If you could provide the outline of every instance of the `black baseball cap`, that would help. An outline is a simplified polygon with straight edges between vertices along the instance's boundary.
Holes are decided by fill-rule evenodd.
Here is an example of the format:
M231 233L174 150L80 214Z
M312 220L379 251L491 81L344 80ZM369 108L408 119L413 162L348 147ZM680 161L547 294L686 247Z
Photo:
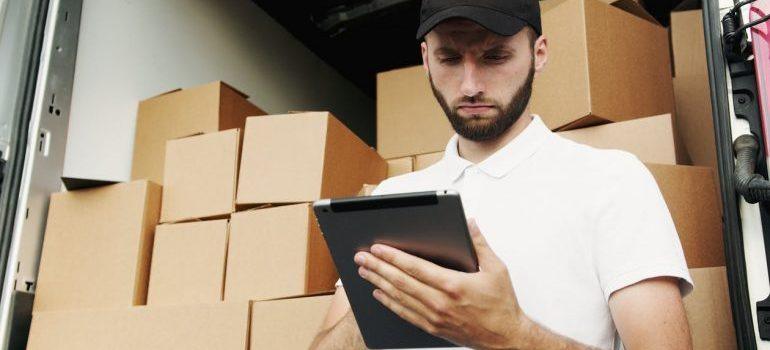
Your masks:
M471 20L491 31L500 35L509 36L514 35L527 26L531 26L538 35L542 34L539 1L535 0L476 0L472 1L452 0L423 0L420 13L420 25L417 32L416 39L421 39L437 25L442 21L452 18L463 18Z

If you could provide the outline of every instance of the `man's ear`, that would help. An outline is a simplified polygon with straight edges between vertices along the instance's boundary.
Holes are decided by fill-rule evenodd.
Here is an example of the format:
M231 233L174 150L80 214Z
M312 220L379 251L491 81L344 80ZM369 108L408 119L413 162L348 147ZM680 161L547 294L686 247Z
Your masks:
M421 49L422 63L424 70L425 68L426 76L429 72L429 56L428 49L426 41L422 41L420 45Z
M540 35L534 44L533 50L534 54L534 66L536 73L540 73L544 70L548 60L547 37L544 35Z

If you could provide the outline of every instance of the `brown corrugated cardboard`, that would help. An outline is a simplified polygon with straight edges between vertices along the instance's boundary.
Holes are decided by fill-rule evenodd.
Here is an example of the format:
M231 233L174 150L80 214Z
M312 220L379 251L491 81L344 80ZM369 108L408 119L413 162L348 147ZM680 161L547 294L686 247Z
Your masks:
M449 122L434 96L431 89L427 75L422 65L379 73L377 77L377 150L384 158L393 158L438 151L442 150L454 132Z
M418 155L414 156L414 171L422 170L434 164L440 160L443 157L444 153L443 151L441 152L437 152L425 154Z
M702 10L674 12L671 15L671 42L674 60L674 89L677 115L676 122L684 144L694 165L708 166L716 168L716 151L709 83L706 55L705 41L703 31Z
M388 165L388 172L387 176L388 178L408 173L413 171L413 157L403 157L399 158L391 159L386 161Z
M158 225L156 230L147 300L147 305L162 305L208 303L221 302L223 295L225 266L229 225L227 220L217 220L175 224Z
M650 164L646 164L654 177L662 193L677 229L689 268L716 267L725 265L725 261L722 234L722 225L718 192L713 168L703 167Z
M141 350L199 350L222 349L242 350L247 349L249 339L250 306L249 302L207 304L183 306L145 306L107 310L87 310L40 312L34 313L27 349L32 350L54 349L71 350L92 349Z
M148 181L136 181L102 187L52 194L37 284L34 308L36 312L41 311L92 308L125 307L144 304L146 300L147 283L154 230L158 222L161 197L161 187Z
M327 111L286 115L274 115L247 119L237 196L237 202L240 206L267 203L293 203L314 201L322 198L355 196L364 183L378 183L387 176L387 163L373 150Z
M163 223L201 218L222 217L235 211L235 199L239 157L239 129L224 131L172 140L167 143L161 221Z
M693 350L724 350L737 349L737 345L732 320L732 313L728 291L726 272L724 267L690 269L690 271L695 287L692 293L684 298L684 305L688 319L693 342Z
M674 109L674 103L667 29L596 0L548 0L542 4L542 18L543 30L549 41L549 60L545 71L535 79L531 104L532 112L541 115L545 123L552 129L573 129L606 122L627 120L640 117L672 113Z
M605 3L610 4L651 22L657 24L658 22L642 5L639 0L598 0Z
M256 302L252 306L251 333L250 349L308 349L319 329L333 297L332 295L319 296L290 299Z
M663 164L687 164L686 155L682 152L675 141L677 137L670 114L659 116L635 119L627 121L612 123L591 127L566 131L558 133L562 137L584 144L603 149L618 149L627 151L634 154L644 162Z
M138 107L131 179L148 179L160 184L163 182L164 160L166 141L192 135L244 127L246 117L250 116L265 115L264 111L249 102L246 95L223 82L218 81L182 90L175 90L140 102Z
M307 294L334 289L337 274L325 243L317 224L310 204L303 203L242 212L232 214L225 287L225 300L251 300L277 298Z

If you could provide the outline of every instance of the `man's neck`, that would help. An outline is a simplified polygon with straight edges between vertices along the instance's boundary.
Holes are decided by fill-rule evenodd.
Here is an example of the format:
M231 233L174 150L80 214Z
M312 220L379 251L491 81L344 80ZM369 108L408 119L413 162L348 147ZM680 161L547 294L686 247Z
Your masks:
M531 123L532 117L529 111L525 111L519 119L504 133L495 139L484 141L475 141L469 140L460 136L458 139L458 152L459 156L475 164L480 163L513 140Z

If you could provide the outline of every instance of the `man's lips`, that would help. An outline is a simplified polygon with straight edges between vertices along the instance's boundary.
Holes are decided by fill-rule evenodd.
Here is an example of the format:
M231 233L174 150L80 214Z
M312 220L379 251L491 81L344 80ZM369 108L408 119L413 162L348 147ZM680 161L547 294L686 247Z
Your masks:
M492 105L460 105L458 108L459 111L470 114L481 114L489 111L495 107Z

